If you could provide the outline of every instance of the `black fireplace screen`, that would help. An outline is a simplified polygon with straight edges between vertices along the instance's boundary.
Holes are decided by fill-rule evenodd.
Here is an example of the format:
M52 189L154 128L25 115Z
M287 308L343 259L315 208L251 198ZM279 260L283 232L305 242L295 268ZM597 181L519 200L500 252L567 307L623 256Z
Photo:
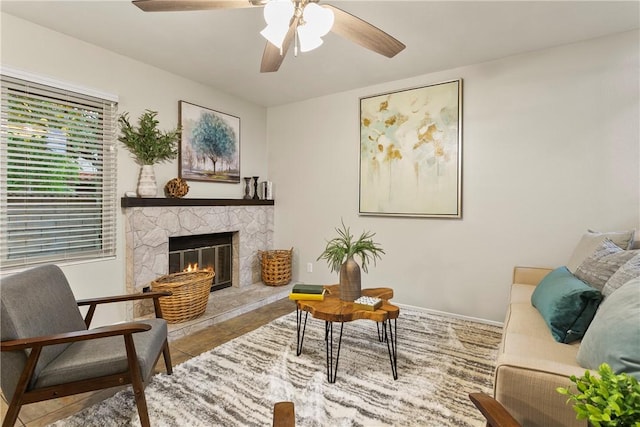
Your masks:
M233 265L232 238L233 232L171 237L169 239L169 273L185 271L192 269L213 269L215 274L211 289L213 291L232 286L232 269Z

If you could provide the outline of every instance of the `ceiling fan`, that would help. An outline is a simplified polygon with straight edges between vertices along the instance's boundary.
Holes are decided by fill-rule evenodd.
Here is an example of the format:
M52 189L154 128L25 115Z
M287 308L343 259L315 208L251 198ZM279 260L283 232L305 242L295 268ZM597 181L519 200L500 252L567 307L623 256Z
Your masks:
M343 10L328 4L317 5L319 0L158 0L133 0L133 4L146 12L181 11L189 11L257 7L265 7L265 19L268 25L261 33L267 40L261 63L261 72L274 72L278 70L292 43L296 54L299 45L302 51L308 51L322 44L320 37L330 31L365 48L390 58L396 55L405 48L404 44L375 26ZM316 15L331 21L315 25ZM315 26L323 33L317 35ZM314 30L312 37L308 35L310 29Z

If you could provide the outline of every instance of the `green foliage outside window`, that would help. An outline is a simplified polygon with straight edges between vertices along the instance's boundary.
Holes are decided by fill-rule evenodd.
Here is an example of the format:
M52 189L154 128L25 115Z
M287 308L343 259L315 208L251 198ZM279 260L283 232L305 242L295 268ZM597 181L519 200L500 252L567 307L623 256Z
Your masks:
M7 116L7 189L9 194L16 195L27 193L32 196L38 194L43 195L76 192L82 170L78 160L84 158L89 165L95 153L77 148L87 135L87 127L96 129L99 119L95 112L78 108L70 108L66 105L57 103L51 100L36 100L32 97L21 96L12 92L12 103L6 112ZM69 126L68 122L77 123L77 126ZM60 111L66 109L64 115Z

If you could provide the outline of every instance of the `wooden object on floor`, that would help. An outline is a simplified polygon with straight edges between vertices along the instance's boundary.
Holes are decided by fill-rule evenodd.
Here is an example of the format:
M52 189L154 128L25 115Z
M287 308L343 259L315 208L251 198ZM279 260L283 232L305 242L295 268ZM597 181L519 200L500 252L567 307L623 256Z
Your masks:
M278 402L274 405L273 420L273 427L295 427L295 413L294 406L293 402L285 401L287 402Z
M377 322L378 340L386 343L394 381L398 378L397 363L397 320L400 311L398 307L391 304L387 301L393 297L393 288L376 288L362 289L361 294L364 296L378 298L382 300L380 307L374 310L366 310L361 308L353 302L341 300L341 285L325 285L326 294L323 301L301 300L296 300L297 314L297 356L301 355L304 338L304 332L306 328L307 315L311 313L313 318L325 321L325 333L327 361L327 378L329 383L334 383L336 380L344 323L360 319L367 319ZM333 331L333 322L340 323L340 329L334 358ZM303 319L302 312L307 312Z
M399 315L399 308L389 303L389 299L393 298L393 289L389 288L372 288L362 289L362 295L367 296L380 298L382 302L381 306L376 310L364 310L357 307L355 303L341 300L340 297L340 285L325 285L327 291L323 301L300 300L296 301L299 309L310 313L314 318L324 320L330 322L348 322L359 319L366 319L378 322L383 322L390 319L397 319Z
M496 400L492 397L483 393L470 393L469 396L470 399L480 411L487 420L487 425L491 427L521 427L520 423L503 407L501 403Z
M162 317L159 298L171 294L167 292L153 292L76 301L63 272L56 265L45 265L8 276L0 284L0 297L3 307L0 352L2 367L2 390L9 403L2 427L14 426L23 405L131 383L142 427L148 427L150 423L144 392L145 384L153 372L153 368L162 353L168 374L173 373L167 337L166 321ZM100 304L128 301L148 298L153 300L157 318L145 321L124 323L88 329L96 308ZM89 306L88 312L83 318L78 306ZM145 334L146 338L136 339L137 334Z

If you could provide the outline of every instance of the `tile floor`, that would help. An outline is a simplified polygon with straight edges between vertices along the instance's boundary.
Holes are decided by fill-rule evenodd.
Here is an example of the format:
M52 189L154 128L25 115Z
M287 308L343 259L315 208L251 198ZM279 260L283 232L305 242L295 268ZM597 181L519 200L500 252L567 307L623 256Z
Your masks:
M212 293L212 298L216 301L199 320L174 325L170 325L170 345L172 360L174 366L265 324L283 315L295 311L295 304L286 298L292 285L274 288L261 285L255 289L260 295L256 300L255 293L250 300L236 289L223 290ZM26 405L21 409L16 426L27 427L40 427L69 416L116 393L119 387L106 390L94 392ZM6 412L7 404L2 395L1 408L2 419ZM165 371L162 356L155 368L159 371Z

